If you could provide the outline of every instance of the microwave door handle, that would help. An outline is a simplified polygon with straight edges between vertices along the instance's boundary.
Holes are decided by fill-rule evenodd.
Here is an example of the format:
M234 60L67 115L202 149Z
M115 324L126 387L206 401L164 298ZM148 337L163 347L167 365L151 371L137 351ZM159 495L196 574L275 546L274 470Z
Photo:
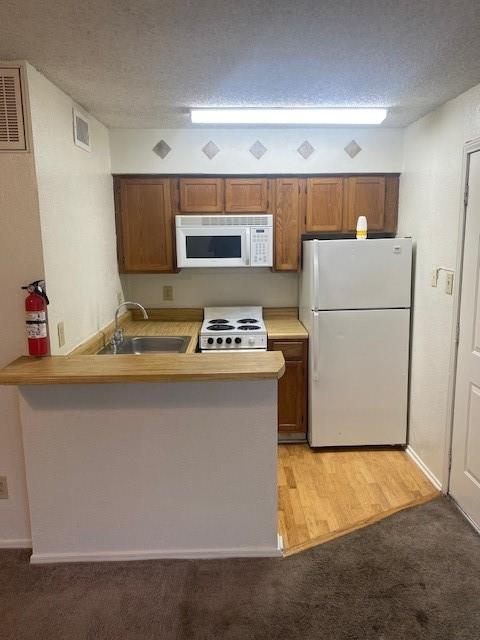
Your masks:
M247 228L245 231L245 236L244 234L245 242L245 256L246 266L250 266L251 250L251 230Z

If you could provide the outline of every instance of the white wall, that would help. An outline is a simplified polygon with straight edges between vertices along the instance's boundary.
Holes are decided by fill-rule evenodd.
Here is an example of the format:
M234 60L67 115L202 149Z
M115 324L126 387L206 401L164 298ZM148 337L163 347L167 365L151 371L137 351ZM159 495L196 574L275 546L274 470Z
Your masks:
M52 354L64 354L112 320L121 286L118 275L115 244L115 227L113 211L113 192L110 165L108 130L93 117L89 117L92 152L87 152L74 145L72 130L72 99L29 65L28 73L34 145L47 290L50 300L49 314ZM57 323L64 320L66 343L63 348L58 348Z
M170 130L110 130L112 173L248 173L391 172L400 172L402 164L403 131L399 129L345 128L336 129L324 128L269 128L233 128ZM184 270L178 275L138 275L121 277L129 298L151 306L201 306L227 304L262 304L266 306L298 306L298 278L296 274L273 273L268 270L229 269L225 270ZM171 148L170 152L163 161L153 152L153 148L163 138ZM257 139L269 149L259 161L248 150ZM212 139L221 150L212 160L208 159L201 148ZM316 150L306 161L296 150L307 139ZM348 156L344 148L354 138L363 150L353 159ZM174 286L174 299L171 304L162 301L162 286L167 284Z
M26 352L27 345L24 320L24 306L25 292L19 288L23 285L43 277L43 262L33 155L29 153L0 153L0 263L1 285L0 368ZM0 475L7 477L9 496L7 500L0 500L0 546L28 546L30 535L22 439L18 405L18 394L16 388L0 386Z
M461 207L462 160L464 142L480 136L480 84L472 89L427 115L407 128L405 138L405 151L404 166L400 183L399 224L398 235L412 235L416 243L416 264L415 271L411 374L410 445L438 480L443 481L443 460L447 423L447 400L451 338L453 318L453 297L445 294L445 274L442 275L437 288L430 287L431 272L439 266L454 269L456 265L458 225Z
M336 129L326 128L309 129L305 128L269 128L219 129L149 130L110 130L112 167L112 173L287 173L400 172L402 163L403 130L383 128L345 128ZM153 148L163 138L171 148L170 152L163 161L153 152ZM306 161L295 150L307 139L316 150ZM260 140L268 150L259 161L248 150L256 140ZM220 152L211 160L206 157L201 148L211 140L220 148ZM363 150L352 160L343 149L353 138Z

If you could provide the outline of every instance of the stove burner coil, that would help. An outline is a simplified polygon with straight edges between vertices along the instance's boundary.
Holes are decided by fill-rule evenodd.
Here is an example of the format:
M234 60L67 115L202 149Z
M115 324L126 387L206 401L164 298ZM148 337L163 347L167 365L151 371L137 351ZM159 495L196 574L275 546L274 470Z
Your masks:
M209 326L208 325L207 330L212 331L225 331L234 329L234 325L224 324L213 324Z

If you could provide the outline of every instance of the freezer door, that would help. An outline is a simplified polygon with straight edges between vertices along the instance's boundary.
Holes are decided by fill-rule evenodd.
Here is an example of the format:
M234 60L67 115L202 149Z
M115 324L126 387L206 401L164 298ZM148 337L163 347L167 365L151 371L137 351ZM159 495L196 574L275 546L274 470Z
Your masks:
M308 288L313 303L311 308L321 310L350 309L403 308L410 307L412 247L411 239L407 238L392 239L308 241L313 243L313 249L305 253L310 256L307 267L308 277Z
M406 444L409 341L409 310L403 309L390 310L312 312L310 333L309 420L309 442L313 447Z

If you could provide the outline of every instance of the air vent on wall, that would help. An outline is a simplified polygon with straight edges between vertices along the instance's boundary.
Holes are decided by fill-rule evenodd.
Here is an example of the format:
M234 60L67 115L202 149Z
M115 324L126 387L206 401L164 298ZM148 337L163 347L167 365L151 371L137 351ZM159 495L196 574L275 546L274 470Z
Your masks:
M17 151L26 150L26 142L24 118L22 100L20 69L12 67L0 67L0 151Z
M226 215L217 216L209 215L176 215L176 227L183 227L218 226L271 226L272 222L272 215L257 216L251 215L240 215L242 216Z
M87 151L91 151L90 137L89 128L89 122L86 116L83 115L79 110L74 107L73 110L73 119L74 141L77 146Z

